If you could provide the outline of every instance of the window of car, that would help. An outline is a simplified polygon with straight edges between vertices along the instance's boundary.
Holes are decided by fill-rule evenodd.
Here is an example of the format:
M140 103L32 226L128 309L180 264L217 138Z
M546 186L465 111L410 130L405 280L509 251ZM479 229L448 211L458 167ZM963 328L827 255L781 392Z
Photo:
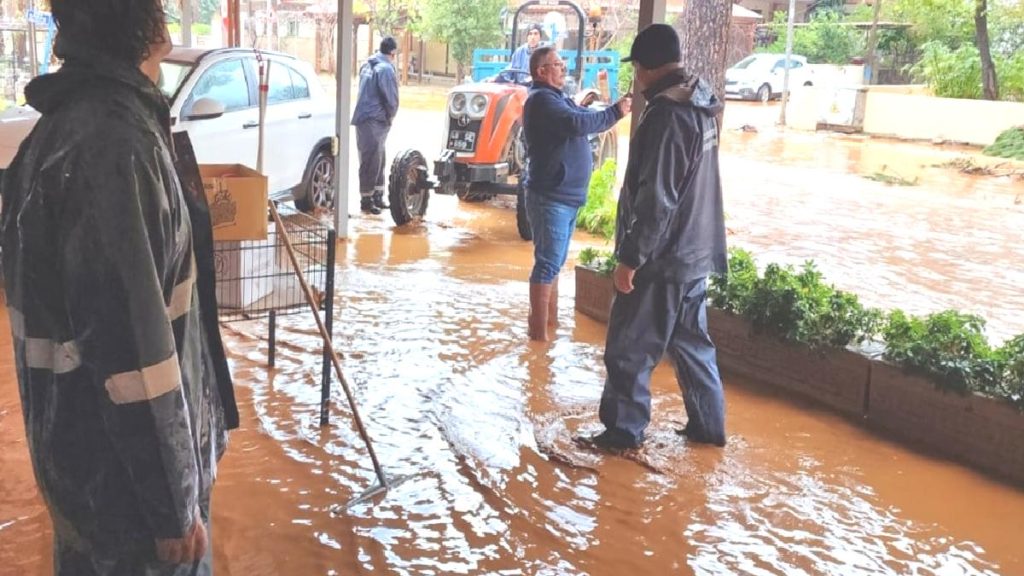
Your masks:
M268 93L267 100L268 104L275 104L289 101L295 98L294 97L291 78L288 67L277 62L273 62L269 68Z
M289 68L289 71L293 87L293 91L295 99L305 99L310 97L310 92L308 83L304 77L298 72L293 69Z
M234 111L250 107L250 90L241 59L232 59L214 64L200 77L193 89L189 99L190 104L202 98L211 98L223 104L226 112Z
M755 55L750 55L739 62L732 67L735 69L746 69L759 59Z

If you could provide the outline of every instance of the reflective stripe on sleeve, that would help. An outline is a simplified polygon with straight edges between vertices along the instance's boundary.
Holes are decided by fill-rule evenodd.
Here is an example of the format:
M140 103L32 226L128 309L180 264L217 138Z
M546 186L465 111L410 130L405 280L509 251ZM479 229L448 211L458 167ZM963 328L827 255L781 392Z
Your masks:
M169 358L157 364L143 368L142 370L122 373L111 376L106 383L106 388L113 403L120 405L151 400L180 388L181 384L180 369L176 353Z
M24 316L20 311L12 307L8 307L9 313L9 319L13 337L24 342L25 359L26 365L29 369L38 369L49 370L57 374L63 374L73 371L81 366L81 356L80 351L75 341L58 342L43 338L27 338L26 333Z
M194 258L189 276L183 281L174 287L171 298L170 303L167 307L167 316L171 322L185 315L192 307L193 293L193 288L195 283L196 273Z

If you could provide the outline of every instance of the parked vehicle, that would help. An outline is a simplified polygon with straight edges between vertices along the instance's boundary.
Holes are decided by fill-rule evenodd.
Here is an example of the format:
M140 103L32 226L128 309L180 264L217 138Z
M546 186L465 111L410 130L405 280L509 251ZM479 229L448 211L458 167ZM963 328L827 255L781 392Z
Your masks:
M160 88L170 99L172 130L189 132L199 162L205 164L236 163L256 167L259 125L257 53L252 50L234 48L214 49L174 48L162 65ZM292 198L299 209L330 208L333 204L334 162L332 148L334 133L335 106L325 93L311 65L289 55L261 51L258 56L269 63L268 104L266 115L264 168L272 198L278 199ZM22 106L4 112L0 119L0 168L7 167L40 114L30 107Z
M727 70L725 92L727 98L754 99L766 102L782 95L786 63L786 54L756 53L748 56ZM791 55L789 62L789 86L812 86L814 82L813 71L808 65L805 56Z
M515 194L517 198L517 228L522 239L533 239L526 213L524 176L527 162L522 125L523 108L531 81L529 71L504 68L482 81L455 87L448 95L444 148L440 159L434 160L432 176L422 152L410 149L399 153L393 161L389 178L390 215L398 226L423 217L426 211L431 190L439 194L456 195L463 201L485 200L497 194ZM542 18L553 10L568 9L579 19L578 37L565 40L575 44L573 64L569 66L569 73L575 76L575 86L581 86L586 64L583 50L587 19L580 7L569 0L528 0L519 7L513 18L511 47L505 52L510 56L517 46L520 31L527 29L531 18ZM617 155L617 137L614 129L590 138L596 166ZM583 89L573 96L580 105L598 107L608 106L597 89Z

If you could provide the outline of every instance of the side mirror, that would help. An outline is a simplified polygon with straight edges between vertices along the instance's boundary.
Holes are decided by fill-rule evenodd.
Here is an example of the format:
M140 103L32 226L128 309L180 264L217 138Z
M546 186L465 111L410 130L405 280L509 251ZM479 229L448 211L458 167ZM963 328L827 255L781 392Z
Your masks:
M217 100L210 98L200 98L194 102L190 111L185 119L190 121L197 120L206 120L218 118L224 114L226 110L225 106Z

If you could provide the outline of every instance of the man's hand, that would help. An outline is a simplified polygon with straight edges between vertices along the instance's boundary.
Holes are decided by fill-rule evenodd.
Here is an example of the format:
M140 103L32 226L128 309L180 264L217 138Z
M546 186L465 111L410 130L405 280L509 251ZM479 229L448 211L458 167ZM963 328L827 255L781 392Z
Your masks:
M624 117L630 114L632 107L632 97L628 96L619 100L617 104L619 108L621 115Z
M617 291L624 294L629 294L634 290L633 280L636 270L620 263L616 267L613 273L613 279L614 285Z
M193 525L190 532L180 539L158 539L156 543L157 555L161 561L173 564L191 564L203 558L206 552L207 544L207 532L198 508L195 512Z

